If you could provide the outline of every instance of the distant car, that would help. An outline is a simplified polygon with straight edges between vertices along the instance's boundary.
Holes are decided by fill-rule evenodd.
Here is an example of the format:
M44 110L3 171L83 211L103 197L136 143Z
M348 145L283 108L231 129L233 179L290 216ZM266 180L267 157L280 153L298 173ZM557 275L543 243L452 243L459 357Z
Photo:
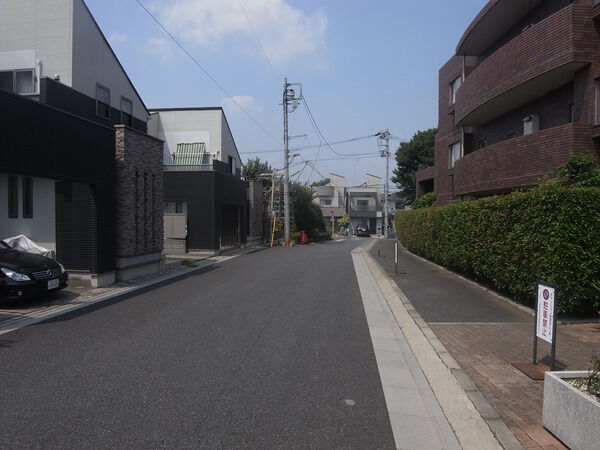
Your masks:
M25 252L13 249L3 241L0 241L0 299L27 299L55 292L68 286L68 274L59 262L44 256Z
M370 237L370 233L367 227L362 226L358 226L356 230L356 235L359 237Z

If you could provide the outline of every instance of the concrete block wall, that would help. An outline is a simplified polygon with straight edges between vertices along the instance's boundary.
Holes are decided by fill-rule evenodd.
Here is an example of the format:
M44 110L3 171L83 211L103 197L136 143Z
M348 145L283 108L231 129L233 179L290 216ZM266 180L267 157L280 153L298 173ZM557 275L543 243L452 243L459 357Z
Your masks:
M163 142L157 139L125 126L121 125L115 127L116 133L116 197L115 201L116 223L116 257L128 257L150 253L161 252L163 247Z
M260 237L263 233L263 203L264 189L262 184L250 180L248 190L249 212L248 237Z

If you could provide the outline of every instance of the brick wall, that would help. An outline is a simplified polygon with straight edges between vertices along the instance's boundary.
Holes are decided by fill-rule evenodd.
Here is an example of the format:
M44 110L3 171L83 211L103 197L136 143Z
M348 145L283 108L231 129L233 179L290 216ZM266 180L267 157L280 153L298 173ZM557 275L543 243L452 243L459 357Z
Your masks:
M506 140L497 144L486 147L464 157L456 162L454 172L454 196L508 191L518 187L523 187L538 184L543 177L551 175L557 166L566 162L574 152L590 148L591 142L591 126L582 124L567 124L517 138Z
M584 62L591 63L593 59L593 28L591 18L591 8L586 3L575 3L536 24L499 49L473 70L457 94L456 109L457 123L479 107L502 93L549 71L573 62Z
M116 257L127 257L162 251L163 246L163 142L159 140L124 126L116 126L116 198L115 202L116 222Z
M565 162L574 151L593 148L600 153L598 142L591 137L600 138L600 126L594 127L596 94L596 79L600 78L600 20L593 22L594 11L591 0L581 0L555 12L564 2L554 0L529 13L534 23L531 28L511 34L519 24L512 27L490 51L483 55L453 57L441 68L439 76L439 123L436 138L434 178L438 204L445 204L492 192L506 192L519 187L537 184L541 176L551 174L556 166ZM552 71L559 72L573 63L564 85L524 105L520 104L518 95L504 101L514 102L514 107L506 113L476 127L461 128L455 125L464 117L482 106L486 107L501 95L522 88L537 77ZM462 139L465 157L458 161L454 169L448 168L448 149L451 144ZM540 132L523 137L522 118L530 114L540 115ZM463 68L466 78L458 92L455 105L449 105L449 83L462 73ZM570 124L570 104L574 105L574 123ZM487 139L487 147L479 149L479 142ZM512 132L517 138L506 140ZM482 12L490 7L495 1L489 3Z

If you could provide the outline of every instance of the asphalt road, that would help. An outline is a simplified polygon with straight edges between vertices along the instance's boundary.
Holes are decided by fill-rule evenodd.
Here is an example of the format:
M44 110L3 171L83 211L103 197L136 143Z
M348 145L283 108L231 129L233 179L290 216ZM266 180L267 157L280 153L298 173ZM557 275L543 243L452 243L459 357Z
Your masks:
M397 284L410 300L412 304L426 322L431 323L488 323L533 322L532 316L478 287L437 266L424 261L400 247L398 257L398 276L395 276L394 240L380 240L379 245L379 257L377 244L372 248L371 254L393 278Z
M97 448L193 448L328 449L345 448L376 449L395 448L392 432L350 253L361 241L351 240L292 248L274 248L242 256L209 270L128 299L92 307L1 336L0 341L0 448Z

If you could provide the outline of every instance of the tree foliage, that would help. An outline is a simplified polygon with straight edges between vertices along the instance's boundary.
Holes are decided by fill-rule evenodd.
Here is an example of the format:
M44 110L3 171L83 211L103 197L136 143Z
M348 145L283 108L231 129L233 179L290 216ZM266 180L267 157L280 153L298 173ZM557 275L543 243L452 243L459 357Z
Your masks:
M559 313L597 312L600 308L600 212L600 188L581 188L550 183L528 191L458 203L446 206L403 211L396 214L396 231L401 242L412 251L445 266L478 279L520 300L534 302L538 280L542 280L558 285L560 292Z
M418 209L422 208L431 207L435 201L437 197L435 193L434 192L430 192L422 196L413 200L411 204L412 209Z
M290 201L292 202L295 222L295 230L299 232L304 231L311 237L317 232L325 230L325 223L322 214L321 208L312 201L312 189L299 183L294 182L290 184Z
M596 158L590 151L574 154L565 164L558 167L555 171L557 178L549 181L552 183L556 183L563 186L581 187L585 188L600 187L600 167Z
M330 183L330 178L325 178L321 180L313 182L310 186L313 187L325 186Z
M392 182L396 183L401 192L399 193L410 201L415 198L416 188L416 172L422 169L433 166L434 162L435 135L437 132L437 128L434 128L423 131L417 131L410 141L401 143L396 152L396 159L397 167L393 172Z
M265 187L271 186L271 180L265 177L261 178L260 176L261 174L272 173L273 170L267 161L262 162L258 156L254 159L249 159L246 164L242 168L242 175L246 180L251 181L259 181Z

